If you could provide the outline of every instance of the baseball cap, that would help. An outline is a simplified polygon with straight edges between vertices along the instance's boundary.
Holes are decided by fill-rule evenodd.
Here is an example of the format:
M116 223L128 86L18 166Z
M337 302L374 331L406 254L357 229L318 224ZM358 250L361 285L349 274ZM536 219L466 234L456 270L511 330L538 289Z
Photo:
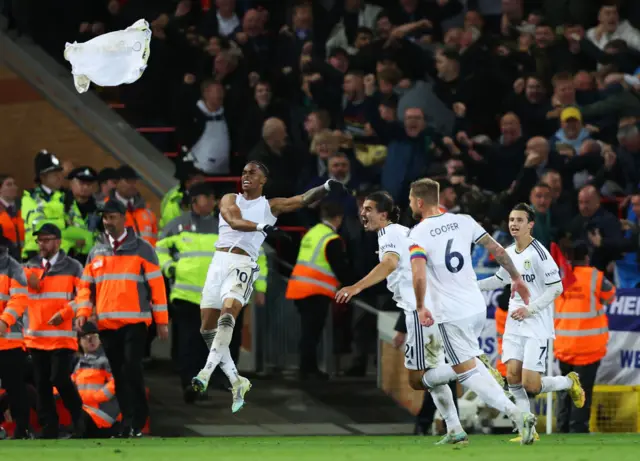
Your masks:
M82 327L80 331L79 336L81 337L92 334L99 334L99 331L95 323L91 322L86 322Z
M62 238L61 237L61 232L59 228L55 225L51 223L45 223L37 230L33 233L35 236L46 235L51 235L58 239Z
M561 121L564 122L570 119L576 119L580 121L582 121L582 117L581 113L579 109L575 107L568 107L563 110L562 111L560 117Z
M118 213L126 216L126 209L124 205L120 201L116 199L109 199L104 205L101 210L102 214L109 213Z

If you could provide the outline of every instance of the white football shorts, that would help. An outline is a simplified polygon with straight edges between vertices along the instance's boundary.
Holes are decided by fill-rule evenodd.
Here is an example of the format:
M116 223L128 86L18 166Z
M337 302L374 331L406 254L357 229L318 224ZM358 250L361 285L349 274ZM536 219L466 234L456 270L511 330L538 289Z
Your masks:
M525 369L542 373L546 371L548 348L548 343L547 339L541 339L516 335L504 335L502 349L502 362L506 364L510 360L517 360L523 363L522 367Z
M231 298L240 302L243 306L249 303L253 290L253 284L259 274L259 267L255 260L248 256L225 252L215 252L208 270L206 280L202 292L201 309L222 309L224 300Z
M426 370L431 368L435 368L445 363L445 359L442 340L436 326L425 327L420 324L417 312L415 311L404 311L407 332L404 351L405 357L405 367L410 370Z
M438 326L443 342L445 355L449 363L454 366L476 357L480 356L484 353L480 348L479 341L486 319L486 314L483 312L465 318L452 321L439 323Z

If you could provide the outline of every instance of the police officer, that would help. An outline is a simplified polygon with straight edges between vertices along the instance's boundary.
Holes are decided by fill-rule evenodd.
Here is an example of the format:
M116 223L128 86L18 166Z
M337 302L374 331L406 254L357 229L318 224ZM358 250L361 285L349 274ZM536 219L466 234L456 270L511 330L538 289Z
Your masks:
M98 178L98 173L92 168L87 166L83 166L74 169L68 174L67 178L70 182L70 186L71 192L70 197L75 201L82 220L84 224L83 228L87 231L85 239L85 244L83 248L76 248L71 256L83 264L85 263L88 254L93 245L93 241L100 227L101 221L98 204L94 196Z
M25 222L25 242L22 252L22 260L27 260L38 254L38 246L34 234L43 224L48 223L56 225L62 231L62 249L67 252L76 247L83 248L85 244L86 233L82 231L84 225L75 201L67 198L67 191L62 186L64 178L62 165L59 159L53 154L43 150L38 153L35 158L36 188L24 191L21 203L22 216Z
M169 223L163 230L156 247L156 251L163 273L172 284L170 297L172 317L177 336L177 359L180 366L180 375L184 398L187 403L193 402L197 396L190 384L192 377L199 372L208 355L208 349L200 334L200 308L201 292L205 282L208 268L213 257L215 244L218 238L218 219L214 216L215 200L212 188L206 183L196 183L187 192L190 201L191 209Z
M161 202L159 228L162 229L171 221L190 209L189 199L185 200L185 193L193 184L204 181L205 177L203 173L195 167L195 162L193 156L189 153L185 153L176 164L175 179L179 180L179 184L171 189L163 198Z

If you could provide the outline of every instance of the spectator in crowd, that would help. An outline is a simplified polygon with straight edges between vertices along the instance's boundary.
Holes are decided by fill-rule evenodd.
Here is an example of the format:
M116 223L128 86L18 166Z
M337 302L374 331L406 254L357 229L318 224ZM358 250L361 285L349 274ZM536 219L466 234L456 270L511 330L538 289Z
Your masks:
M18 195L18 187L14 178L8 175L0 174L0 234L11 242L8 247L10 255L14 258L20 260L20 254L25 238L24 221L17 201Z
M210 79L203 82L201 86L201 97L196 104L187 108L179 123L177 136L180 143L195 157L195 167L209 175L220 175L229 174L231 166L230 161L231 147L232 143L228 123L223 105L225 94L224 86L220 82Z
M262 139L251 152L248 159L258 161L266 165L270 172L269 184L267 182L266 191L267 195L271 197L278 196L289 196L294 194L295 190L295 183L296 171L299 161L288 147L288 136L286 126L282 120L275 118L270 118L264 121L262 128Z
M552 217L550 210L552 199L551 190L550 186L544 183L539 183L531 189L530 198L530 202L535 212L535 224L532 233L533 237L539 241L545 248L550 249L551 242L556 239L556 233L557 229L553 226Z
M579 190L578 197L578 205L579 215L574 218L571 222L568 229L572 239L576 241L589 242L588 234L593 233L597 230L605 241L614 240L620 240L622 236L621 228L617 218L602 207L600 194L596 188L592 185L586 185ZM592 253L593 259L591 263L601 271L606 269L608 264L612 259L616 259L617 255L605 254L601 252ZM590 251L593 251L593 245L589 245Z
M640 51L640 32L636 29L626 20L620 21L618 7L616 1L606 1L600 9L598 16L598 25L592 28L587 31L587 37L597 46L602 50L613 40L620 39L630 46Z
M563 109L560 116L561 127L554 135L550 141L551 144L555 146L558 151L560 149L559 145L566 145L571 146L575 151L579 150L585 140L590 139L591 135L587 129L583 125L582 120L582 116L579 110L572 107Z
M326 50L332 50L336 48L341 48L345 49L351 54L356 54L357 50L352 47L357 39L358 31L363 27L373 30L378 16L383 9L379 6L368 3L363 0L346 0L344 3L344 12L340 21L336 24L331 32L326 45Z

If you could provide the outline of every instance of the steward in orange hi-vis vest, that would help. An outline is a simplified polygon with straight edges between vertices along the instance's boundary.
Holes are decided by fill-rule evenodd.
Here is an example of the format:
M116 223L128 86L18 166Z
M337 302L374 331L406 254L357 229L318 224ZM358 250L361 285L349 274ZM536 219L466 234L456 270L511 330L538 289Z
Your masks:
M58 426L59 422L53 395L53 386L57 388L74 424L74 435L80 438L83 434L82 404L79 394L70 377L75 353L77 349L76 333L73 328L76 291L82 274L82 266L75 260L69 257L60 249L61 241L61 230L53 224L47 223L34 233L39 250L39 255L32 258L24 265L28 288L28 306L24 314L24 339L33 361L36 386L38 397L38 415L42 425L44 438L58 438Z
M12 242L0 235L0 382L7 393L11 414L16 423L14 438L28 438L29 409L27 397L25 377L27 358L24 346L22 331L22 318L27 299L26 279L21 265L8 254L8 247Z
M115 250L108 241L99 240L90 253L81 279L77 313L78 317L90 317L94 312L97 317L97 325L100 330L113 330L128 325L139 323L150 325L153 319L157 324L168 324L167 300L164 282L155 251L148 243L136 236L132 228L128 228L122 241Z
M123 436L141 437L148 415L148 410L142 365L147 339L147 328L154 319L159 338L165 340L168 336L168 315L165 285L156 254L152 246L134 233L133 229L125 227L126 208L119 200L113 200L106 203L102 211L106 236L99 240L88 256L87 263L82 277L80 293L78 297L78 325L82 326L91 315L95 314L106 356L111 364L118 393L118 399L123 415Z

